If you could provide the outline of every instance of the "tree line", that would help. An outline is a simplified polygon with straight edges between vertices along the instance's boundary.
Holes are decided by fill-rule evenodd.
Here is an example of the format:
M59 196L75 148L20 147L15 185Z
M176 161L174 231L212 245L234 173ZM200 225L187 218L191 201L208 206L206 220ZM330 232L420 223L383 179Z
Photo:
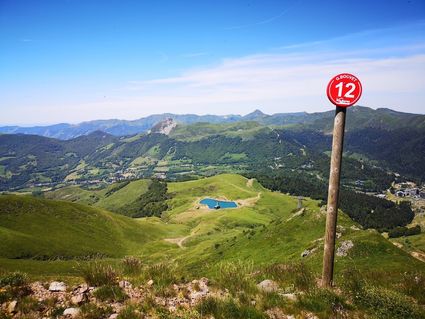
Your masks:
M339 203L339 207L352 219L361 225L365 228L373 228L379 231L388 231L400 226L405 226L413 220L414 215L409 202L403 201L399 204L393 202L388 200L342 188L340 192ZM245 174L250 178L255 178L265 187L269 189L297 196L304 196L323 201L322 205L326 204L327 196L327 184L314 176L300 172L282 171L275 171L271 172L256 172Z

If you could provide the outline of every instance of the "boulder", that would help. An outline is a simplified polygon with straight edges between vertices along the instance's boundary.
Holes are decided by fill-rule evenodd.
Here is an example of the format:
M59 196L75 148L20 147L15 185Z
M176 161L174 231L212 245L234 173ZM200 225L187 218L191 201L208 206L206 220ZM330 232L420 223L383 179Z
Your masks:
M154 283L154 282L152 279L148 281L147 284L149 287L153 285Z
M82 284L80 285L74 289L74 292L78 294L82 294L88 292L89 290L89 286L86 284Z
M275 282L271 280L266 279L258 284L257 287L261 290L265 292L274 292L278 290L279 288L278 284Z
M310 254L310 250L307 249L305 250L301 253L301 257L306 257Z
M286 294L281 294L281 296L289 300L293 301L297 301L297 299L298 299L296 294L292 293L284 293Z
M18 301L14 300L10 302L7 308L8 313L11 314L15 313L16 312L17 302Z
M87 294L81 293L78 294L71 297L71 302L74 304L79 305L85 302L88 299L86 295Z
M75 318L79 316L80 312L80 309L78 308L68 308L64 310L63 315L66 316L70 316L71 318Z
M342 242L340 248L339 246L336 252L336 255L342 257L347 256L349 250L355 246L351 240L347 240Z
M53 281L55 282L51 282L49 286L49 291L56 292L65 292L67 288L66 284L62 282L61 282Z
M301 254L301 258L302 256L303 258L308 256L313 253L317 250L317 247L314 248L310 249L308 249L304 250Z
M119 281L119 287L122 288L131 288L132 286L130 282L123 280L121 281Z

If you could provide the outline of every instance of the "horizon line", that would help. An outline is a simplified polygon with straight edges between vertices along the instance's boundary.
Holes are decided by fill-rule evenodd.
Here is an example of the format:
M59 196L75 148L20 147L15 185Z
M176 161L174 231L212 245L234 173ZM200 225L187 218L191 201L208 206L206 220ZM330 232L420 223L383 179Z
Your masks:
M150 114L136 118L130 119L109 118L101 119L101 118L86 120L78 122L64 122L42 123L38 123L4 124L0 123L0 128L11 127L27 128L36 127L45 127L57 125L75 125L75 126L87 123L99 121L119 121L132 122L144 119L153 116L167 115L166 114L182 116L186 115L207 116L219 116L223 117L228 116L237 116L244 117L254 112L259 111L265 115L269 116L273 116L279 114L296 114L300 113L311 114L322 113L331 111L334 109L326 109L322 111L318 112L309 112L305 111L293 112L280 112L269 114L262 111L261 108L255 108L254 110L249 112L245 114L218 114L206 113L202 114L198 113L175 113L171 112L157 113ZM399 113L418 115L425 115L425 113L413 113L400 111L389 108L383 107L379 107L375 108L370 106L358 105L357 104L352 107L356 107L368 108L373 110L386 109Z

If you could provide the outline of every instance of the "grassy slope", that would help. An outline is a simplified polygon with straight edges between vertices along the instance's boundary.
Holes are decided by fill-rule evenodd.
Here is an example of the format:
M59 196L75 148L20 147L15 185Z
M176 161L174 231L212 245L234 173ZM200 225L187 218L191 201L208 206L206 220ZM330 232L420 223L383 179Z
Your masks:
M419 224L422 230L421 233L416 235L405 237L396 238L392 238L391 241L396 243L405 250L410 253L416 256L425 262L425 216L421 215L416 215L412 223L407 227L412 227Z
M0 243L0 256L10 258L50 258L61 257L65 258L82 257L98 253L113 257L120 257L130 253L138 252L139 243L145 243L159 237L163 231L154 224L146 222L142 224L135 220L99 209L78 204L40 199L27 196L4 195L0 197L0 232L2 239Z
M194 275L213 275L218 264L223 261L240 259L251 261L257 266L278 262L287 262L304 260L318 272L321 268L325 217L315 200L304 199L304 213L296 215L297 198L266 190L255 181L251 182L239 175L226 174L194 181L169 183L169 192L174 196L169 201L170 209L161 220L154 218L134 220L114 215L92 208L72 204L60 205L84 208L121 221L120 225L126 225L129 230L123 233L116 230L117 245L127 248L125 253L140 256L147 263L174 260ZM352 240L355 246L346 257L336 257L336 274L348 266L366 270L376 278L386 278L389 274L395 281L403 271L415 270L425 272L425 265L396 247L376 232L350 229L355 224L342 212L338 223L344 227L340 231L342 235L337 244L345 240ZM209 210L198 204L199 200L207 196L215 198L225 198L241 204L239 208L222 210ZM18 261L3 260L3 267L8 268L13 267L35 273L40 273L33 261ZM109 238L106 243L99 238L99 249L105 249L103 245L110 246L111 254L115 251L115 242ZM98 233L92 234L97 237L103 235L102 228L111 226L106 222L105 226L97 225L85 225L85 229L98 229ZM64 274L65 266L59 262L49 262L48 267L57 267L57 274ZM303 250L317 248L309 257L301 258ZM15 252L18 241L8 247ZM59 201L51 204L59 205ZM22 226L29 223L23 221ZM57 237L45 236L51 239ZM78 244L75 249L81 248ZM177 246L178 241L182 247ZM132 227L137 224L136 229Z
M304 260L319 272L322 264L323 238L325 223L325 214L321 212L317 201L304 199L304 214L296 215L297 198L263 189L258 183L254 182L252 187L247 186L247 179L237 175L220 175L212 178L189 182L169 184L169 190L176 195L171 202L172 209L169 214L170 221L179 222L192 225L191 236L185 242L186 248L175 258L186 264L194 273L213 272L215 268L210 266L226 260L248 260L257 265ZM425 264L421 263L393 245L374 230L353 230L352 226L358 226L341 211L339 219L341 237L337 242L337 247L343 241L352 239L354 246L347 257L336 257L336 274L348 266L382 274L390 274L395 281L401 271L417 270L425 272ZM197 212L196 208L191 210L191 205L204 196L222 197L237 201L250 197L254 197L260 192L260 198L255 206L229 210ZM309 257L301 258L303 250L317 248ZM206 264L209 268L199 271Z
M90 190L84 189L78 186L70 186L46 193L46 197L52 199L56 199L82 203L84 204L97 206L114 212L119 212L122 207L134 200L147 191L150 181L148 180L140 179L129 183L129 184L121 188L119 188L123 182L110 185L105 188L98 190ZM114 189L119 189L115 191Z
M230 137L240 137L244 139L251 138L256 134L263 131L271 131L268 127L255 122L238 122L234 123L213 124L209 123L197 123L189 125L179 125L171 131L170 136L172 138L183 141L197 141L202 139L208 137L216 135L224 135Z

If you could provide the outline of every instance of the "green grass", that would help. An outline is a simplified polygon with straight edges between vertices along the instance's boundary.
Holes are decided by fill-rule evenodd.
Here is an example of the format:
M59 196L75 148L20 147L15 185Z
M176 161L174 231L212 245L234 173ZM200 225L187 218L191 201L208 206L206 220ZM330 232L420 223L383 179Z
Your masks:
M215 124L207 123L196 123L189 125L179 125L170 132L170 137L178 140L187 141L197 141L215 135L224 135L230 137L239 137L246 139L254 138L255 134L262 132L267 132L271 129L255 122L238 122L236 123L225 123L221 124L213 123Z
M128 254L138 252L141 244L151 241L161 236L161 230L153 224L146 222L142 223L135 220L99 209L79 204L48 200L35 198L28 196L2 195L0 199L0 234L2 239L0 243L0 257L6 258L23 259L33 258L38 259L68 259L76 257L82 258L99 254L111 257L119 257Z
M46 198L63 200L91 205L103 208L115 212L120 213L120 210L127 204L133 201L146 192L150 183L150 180L140 179L141 180L132 181L125 186L125 182L121 182L113 184L101 189L91 190L84 189L78 186L69 186L45 193Z
M78 257L90 255L95 252L104 254L110 257L106 262L120 266L122 256L136 256L144 266L164 262L174 262L182 273L189 274L190 278L205 276L218 280L217 275L223 262L237 262L250 263L254 269L262 269L273 264L298 262L302 261L312 269L314 276L319 277L322 263L323 239L326 215L320 211L319 202L307 198L303 201L304 209L302 213L297 213L297 198L265 189L259 183L234 174L223 174L193 181L169 183L168 188L171 197L168 201L170 209L160 218L131 219L96 208L72 203L35 199L30 197L0 196L1 206L0 235L5 239L0 242L0 268L22 270L33 276L63 276L68 278L79 275L75 268L76 260L38 261L27 258L41 256L57 256ZM364 272L371 280L389 286L401 280L403 272L415 271L424 274L425 268L423 264L392 244L375 231L354 230L350 227L357 225L341 212L339 218L341 238L337 240L337 247L345 240L353 240L354 246L345 257L336 257L335 270L337 283L345 269L354 268ZM135 181L106 197L102 197L117 184L95 192L100 198L95 205L118 207L138 195L147 181ZM236 201L240 207L234 209L208 210L198 203L204 197L221 198ZM85 190L65 188L49 194L62 199L70 191L78 202L87 200ZM308 257L302 258L301 253L307 249L314 250ZM10 259L18 257L25 258L20 260Z

